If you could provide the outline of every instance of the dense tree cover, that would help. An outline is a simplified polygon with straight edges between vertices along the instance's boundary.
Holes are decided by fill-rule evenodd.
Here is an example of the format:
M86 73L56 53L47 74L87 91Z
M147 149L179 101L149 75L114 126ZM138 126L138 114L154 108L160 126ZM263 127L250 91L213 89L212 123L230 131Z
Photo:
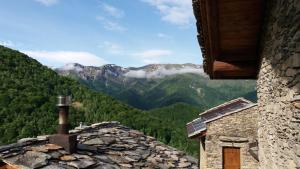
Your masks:
M210 80L206 75L189 73L172 75L161 78L134 78L123 76L117 76L106 74L95 78L82 78L82 72L78 73L77 71L70 71L68 76L97 91L103 92L134 107L144 110L149 110L155 108L163 107L182 102L200 108L209 108L235 98L243 96L254 101L256 100L256 92L255 87L257 83L253 80Z
M163 119L169 124L175 123L176 127L179 131L184 137L182 139L186 140L181 142L175 142L177 141L173 140L172 145L179 147L185 151L189 152L195 156L197 155L199 146L199 142L196 140L194 140L187 138L186 123L187 123L198 117L198 114L203 111L203 110L185 103L178 103L165 107L161 108L153 109L149 111L150 115L156 118Z
M55 133L58 122L58 111L55 105L58 95L64 94L72 96L74 104L70 111L70 119L72 127L78 126L79 122L84 122L88 124L97 122L114 120L119 121L123 124L135 129L137 129L157 138L167 144L171 145L195 155L198 149L194 148L196 144L189 144L183 130L178 128L175 121L167 118L167 113L164 118L152 115L150 113L131 107L116 100L111 97L101 93L92 91L75 80L60 76L50 69L42 65L35 60L17 51L1 46L0 47L0 140L0 144L5 144L13 142L20 138L29 137L45 134Z

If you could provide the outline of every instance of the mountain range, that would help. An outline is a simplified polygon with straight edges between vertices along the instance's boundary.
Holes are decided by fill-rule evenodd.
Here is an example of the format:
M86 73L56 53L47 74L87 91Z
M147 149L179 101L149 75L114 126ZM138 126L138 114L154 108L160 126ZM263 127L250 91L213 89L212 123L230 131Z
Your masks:
M203 72L202 65L188 64L153 64L140 67L134 67L124 68L120 66L110 64L98 67L90 66L84 66L77 63L71 63L55 70L59 75L70 77L96 91L103 92L134 107L146 110L168 106L179 103L183 103L198 107L200 111L205 109L237 97L245 97L253 101L256 101L255 81L247 80L234 81L226 80L210 80Z
M160 141L193 155L197 154L198 144L186 138L185 125L179 125L174 121L165 117L160 118L155 116L158 112L150 112L137 109L121 102L101 92L97 92L92 90L72 79L58 75L56 72L41 64L37 61L18 51L7 48L0 45L0 137L0 145L14 142L19 139L23 138L34 137L40 135L46 135L55 133L58 125L58 110L56 106L57 95L71 95L73 104L70 110L69 120L72 127L78 126L81 122L89 124L105 121L118 121L125 125L143 132L148 135L154 136ZM195 118L197 109L193 113L181 111L180 114L190 113ZM193 109L189 108L189 111Z
M201 65L185 64L149 65L137 68L124 68L114 65L106 65L99 67L91 67L78 64L68 64L62 68L56 69L57 73L51 69L41 64L37 61L18 51L1 46L0 48L0 145L10 143L22 138L54 133L58 123L58 111L55 106L58 95L71 95L73 99L70 116L70 122L73 128L81 122L89 124L104 121L119 121L124 124L154 137L168 145L173 146L192 155L198 155L198 143L187 138L185 124L198 116L199 112L235 97L246 96L255 99L255 81L211 81L203 73Z

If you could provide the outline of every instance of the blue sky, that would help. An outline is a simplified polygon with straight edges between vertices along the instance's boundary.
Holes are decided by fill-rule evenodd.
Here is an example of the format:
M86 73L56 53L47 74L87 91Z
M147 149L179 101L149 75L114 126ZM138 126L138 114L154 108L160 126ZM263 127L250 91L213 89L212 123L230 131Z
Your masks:
M87 65L99 66L103 64L115 64L126 67L133 66L141 66L152 63L189 63L202 64L202 59L196 36L195 20L192 11L192 7L191 0L0 0L0 44L19 50L38 60L42 63L50 67L59 67L67 63L72 63L76 62Z

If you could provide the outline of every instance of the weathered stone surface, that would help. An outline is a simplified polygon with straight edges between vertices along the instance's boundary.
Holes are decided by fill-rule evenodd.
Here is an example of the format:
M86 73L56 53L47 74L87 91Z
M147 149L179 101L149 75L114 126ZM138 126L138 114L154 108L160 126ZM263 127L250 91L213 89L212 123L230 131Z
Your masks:
M0 151L0 159L6 158L5 160L11 159L12 164L19 164L28 168L37 167L49 169L64 168L68 169L83 168L119 169L132 168L136 169L141 168L197 168L197 160L191 157L187 156L183 153L171 147L165 145L151 137L146 136L139 132L128 128L117 123L106 123L100 123L91 127L87 126L78 132L78 138L77 151L73 154L69 154L59 146L47 144L47 141L41 142L34 142L29 145L27 144L28 140L21 144L21 143L14 144L4 147ZM187 167L178 167L178 165L185 166ZM33 154L30 157L29 154Z
M278 168L292 168L300 167L296 160L297 155L295 146L300 142L299 135L300 128L299 113L291 101L300 96L300 57L299 38L300 40L299 26L300 14L299 16L300 4L299 0L272 0L267 2L267 8L263 34L261 45L261 63L259 75L257 83L258 100L259 128L258 134L260 167L261 169Z
M101 163L103 164L100 163L99 165L94 168L95 169L120 169L120 167L116 165L109 164L105 164Z
M248 142L249 141L248 138L238 137L231 137L225 136L221 136L219 137L220 141L229 142Z
M10 164L19 165L24 167L35 168L33 169L38 168L44 166L48 164L48 159L52 158L51 157L51 156L44 153L31 151L28 151L24 154L23 154L10 158L2 160Z
M92 166L96 164L96 162L92 160L78 160L80 161L76 161L68 162L67 164L76 168L81 169L87 168Z
M62 167L58 165L50 165L46 166L41 168L42 169L61 169Z
M18 139L18 143L30 142L34 142L38 140L37 138L24 138L19 140Z
M43 141L48 140L50 135L43 135L41 136L37 136L37 139L41 141Z
M91 145L106 144L111 144L115 142L115 139L110 137L103 137L99 138L96 138L85 141L84 144Z
M192 164L189 162L180 162L177 167L184 168L184 167L188 167Z
M97 147L84 144L77 144L77 149L85 151L90 151L94 152L97 151Z
M31 148L32 151L43 152L48 152L50 150L56 150L61 149L63 148L57 145L51 144L47 144L45 145L40 146L32 147Z
M62 155L61 153L57 151L53 151L53 152L48 153L51 157L51 158L55 159L59 159Z
M200 157L203 156L207 158L202 158L201 168L206 169L206 168L213 169L223 169L223 162L223 147L235 147L240 148L240 154L241 168L252 169L258 169L258 161L253 158L249 152L249 142L254 142L257 138L258 122L257 105L252 107L239 111L223 117L219 119L206 123L206 129L205 150L201 149L202 151ZM188 161L180 160L179 165L183 167L189 164L192 160L188 158Z
M63 155L65 156L61 156L60 159L60 160L65 161L72 161L76 160L76 157L72 155Z

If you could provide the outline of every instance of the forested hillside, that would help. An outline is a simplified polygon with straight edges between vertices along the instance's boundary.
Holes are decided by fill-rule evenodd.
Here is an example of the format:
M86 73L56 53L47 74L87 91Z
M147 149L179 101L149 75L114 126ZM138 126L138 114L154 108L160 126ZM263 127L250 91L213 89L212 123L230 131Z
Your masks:
M71 79L57 75L57 73L42 65L40 63L17 51L0 46L0 137L0 144L7 144L21 138L54 133L58 123L58 109L55 107L57 95L66 94L71 95L74 103L70 115L70 120L73 127L78 125L80 122L89 123L93 123L102 121L113 120L119 121L125 125L144 132L157 138L167 144L171 145L195 155L197 154L198 148L196 143L191 144L191 141L187 141L186 135L183 133L184 129L180 129L172 119L164 118L157 116L151 115L151 113L139 110L122 103L102 93L92 91L86 87ZM188 112L181 113L189 113L190 109L187 109Z
M238 97L245 97L253 101L256 101L256 92L255 87L257 83L253 80L210 80L203 72L202 65L186 64L153 64L135 68L125 68L115 65L105 65L100 67L84 66L77 63L75 64L70 64L55 70L60 74L74 79L94 90L105 93L134 107L145 110L163 107L178 103L185 103L199 108L200 109L206 109Z

